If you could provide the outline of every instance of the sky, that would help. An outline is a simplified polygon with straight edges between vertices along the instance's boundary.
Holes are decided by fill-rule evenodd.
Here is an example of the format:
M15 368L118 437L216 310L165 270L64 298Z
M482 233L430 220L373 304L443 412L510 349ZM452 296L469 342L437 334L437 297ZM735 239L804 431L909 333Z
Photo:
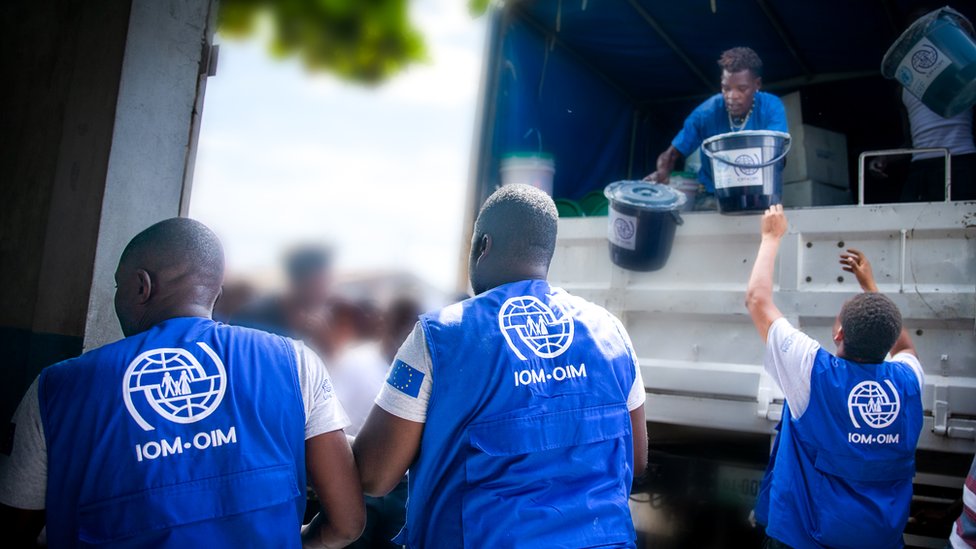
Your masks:
M276 269L286 248L297 243L329 243L336 248L339 271L408 270L444 291L453 291L457 282L474 122L480 79L486 17L474 18L467 12L465 0L423 0L411 2L412 14L426 41L431 61L410 68L377 89L348 84L324 74L309 75L297 61L272 59L259 39L244 41L221 40L217 75L208 79L189 214L212 227L223 240L230 274L267 273Z

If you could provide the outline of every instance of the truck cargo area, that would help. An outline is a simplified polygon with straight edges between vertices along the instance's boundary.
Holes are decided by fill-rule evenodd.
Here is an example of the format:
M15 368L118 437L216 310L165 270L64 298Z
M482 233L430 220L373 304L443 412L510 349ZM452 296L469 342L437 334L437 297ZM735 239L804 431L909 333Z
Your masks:
M657 155L668 147L688 113L719 88L718 54L734 46L750 46L764 59L763 89L784 98L794 147L787 159L784 194L791 225L778 261L776 302L791 323L829 347L831 325L843 302L860 290L855 278L839 268L837 255L850 246L871 257L880 289L895 300L916 343L927 378L924 393L925 424L919 446L916 499L905 537L909 546L939 546L959 509L953 507L976 445L976 202L896 203L902 181L896 172L886 181L865 180L865 205L858 206L858 157L862 152L906 145L898 86L880 75L880 61L915 3L904 1L850 2L842 0L791 2L785 0L666 2L641 0L551 2L509 1L492 16L472 175L472 212L500 183L500 161L511 153L544 152L555 159L554 198L580 199L614 181L641 178L654 171ZM654 273L635 273L615 267L607 257L607 217L561 218L552 282L608 308L622 319L635 343L646 388L652 470L632 505L648 512L645 531L657 546L723 546L720 540L735 537L748 547L753 534L745 525L783 406L783 395L761 366L764 351L742 301L759 238L756 216L729 217L713 212L685 212L667 266ZM727 537L703 538L697 513L726 516L714 509L727 509ZM954 6L976 20L973 5Z

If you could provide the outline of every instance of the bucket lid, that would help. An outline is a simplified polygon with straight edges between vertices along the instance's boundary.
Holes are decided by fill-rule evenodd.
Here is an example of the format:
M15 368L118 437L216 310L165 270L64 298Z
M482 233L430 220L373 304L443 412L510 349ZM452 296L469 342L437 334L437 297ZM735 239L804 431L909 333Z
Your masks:
M883 76L889 79L895 78L895 73L903 58L920 37L925 35L937 19L944 17L951 20L972 37L976 33L972 24L965 16L950 7L946 6L932 11L913 22L894 42L889 48L882 59L881 70Z
M666 185L643 181L618 181L607 186L604 190L605 196L611 201L631 205L645 210L660 211L676 210L683 206L687 198L685 194L677 191Z
M534 159L552 161L554 156L551 153L527 151L521 151L519 152L512 152L506 153L501 156L502 161L513 159Z

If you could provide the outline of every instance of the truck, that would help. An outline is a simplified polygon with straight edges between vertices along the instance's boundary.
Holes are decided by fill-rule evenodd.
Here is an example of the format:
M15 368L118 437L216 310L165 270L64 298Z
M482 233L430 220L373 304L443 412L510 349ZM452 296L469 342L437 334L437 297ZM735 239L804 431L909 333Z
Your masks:
M831 350L831 327L842 303L860 291L854 276L841 270L837 256L848 248L861 249L872 262L880 290L896 301L917 348L926 376L923 392L924 424L917 451L912 513L904 535L907 546L942 547L960 508L961 486L976 449L976 202L898 203L899 173L884 180L869 177L865 165L877 151L904 153L905 131L897 85L879 75L884 52L906 26L913 3L902 1L699 0L692 2L656 2L649 0L510 0L491 9L475 135L467 227L488 195L501 184L500 166L506 155L530 152L550 154L555 166L552 195L558 201L584 202L613 181L639 179L654 171L656 156L667 147L691 109L719 89L718 55L727 48L749 45L764 59L763 89L785 98L793 143L783 190L790 226L777 262L775 301L789 321ZM757 546L762 535L747 522L784 405L784 395L762 368L764 349L744 305L745 289L759 241L758 217L684 211L667 265L654 273L631 272L612 265L607 248L607 216L597 214L561 218L551 282L605 307L623 320L638 354L646 392L650 463L648 475L635 486L631 507L644 544L681 547ZM955 6L974 19L973 6Z

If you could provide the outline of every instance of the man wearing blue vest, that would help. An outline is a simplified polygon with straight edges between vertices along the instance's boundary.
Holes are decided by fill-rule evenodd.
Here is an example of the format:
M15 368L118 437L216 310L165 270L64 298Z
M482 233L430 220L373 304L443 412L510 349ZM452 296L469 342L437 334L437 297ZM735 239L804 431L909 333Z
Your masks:
M135 237L124 250L116 274L115 308L126 338L45 369L34 382L16 412L12 449L0 464L0 501L3 505L4 536L18 544L31 545L46 518L48 544L53 547L103 546L122 547L269 547L342 546L357 538L363 525L363 499L351 451L342 429L349 423L331 388L330 378L318 357L298 342L264 332L215 323L210 316L223 279L224 254L216 235L199 222L176 217L153 225ZM306 468L328 519L318 518L301 533L306 502Z
M721 93L713 95L695 108L685 121L682 128L666 150L658 156L655 171L644 179L667 183L678 160L686 159L699 149L705 139L721 134L746 130L769 130L787 132L788 128L785 108L781 100L774 95L761 91L763 62L755 51L747 47L736 47L723 52L717 62L721 70ZM715 185L711 162L704 157L698 176L701 185L695 209L715 209Z
M782 419L755 510L756 520L765 526L769 548L902 548L902 533L908 517L914 472L914 454L923 420L921 398L924 374L897 308L891 300L878 292L867 258L854 249L840 257L846 271L854 273L865 292L844 303L832 329L837 351L832 355L811 338L791 326L773 302L773 270L780 241L787 229L787 220L779 204L766 211L761 222L762 241L748 285L747 308L767 348L764 367L787 396Z
M549 195L529 186L513 185L500 188L484 204L475 226L468 272L476 297L423 316L400 349L374 407L353 446L366 493L379 496L392 489L409 469L407 524L394 541L411 548L508 547L635 547L635 533L627 504L633 477L645 470L647 448L643 385L633 348L620 322L604 309L548 284L546 279L556 240L557 212Z

